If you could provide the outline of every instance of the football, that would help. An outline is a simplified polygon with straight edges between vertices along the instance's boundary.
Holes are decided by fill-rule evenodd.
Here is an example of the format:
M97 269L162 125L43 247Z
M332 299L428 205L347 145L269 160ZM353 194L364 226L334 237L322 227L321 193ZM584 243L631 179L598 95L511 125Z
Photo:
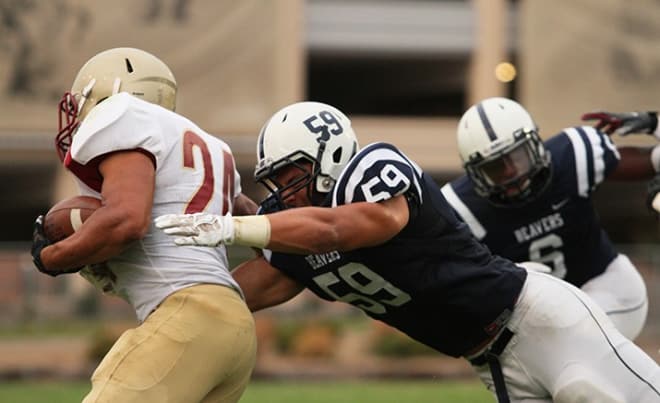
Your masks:
M99 208L102 204L101 200L90 196L76 196L61 201L54 205L46 214L44 220L44 228L45 234L49 241L56 242L61 240L73 234L91 214Z

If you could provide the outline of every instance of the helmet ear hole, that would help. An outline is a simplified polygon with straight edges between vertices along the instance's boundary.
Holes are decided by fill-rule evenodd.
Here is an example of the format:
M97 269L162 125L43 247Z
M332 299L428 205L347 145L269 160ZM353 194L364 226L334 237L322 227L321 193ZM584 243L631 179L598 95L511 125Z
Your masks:
M339 147L333 152L332 157L334 163L336 164L340 162L341 161L342 153L342 147Z
M125 58L126 68L129 73L132 73L134 70L132 65L129 59L127 58Z

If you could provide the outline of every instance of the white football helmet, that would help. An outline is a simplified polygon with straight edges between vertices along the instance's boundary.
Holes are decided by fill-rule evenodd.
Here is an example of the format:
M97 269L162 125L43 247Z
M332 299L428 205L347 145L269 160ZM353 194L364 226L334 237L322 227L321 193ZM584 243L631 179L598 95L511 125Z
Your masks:
M133 48L114 48L99 53L87 61L79 71L74 81L70 92L65 93L59 104L59 131L56 138L56 147L59 155L62 160L70 146L73 134L79 125L85 118L93 107L105 99L120 92L127 92L132 95L171 110L175 109L177 86L176 81L168 66L155 56L142 50Z
M496 204L508 205L531 200L541 192L548 184L551 176L550 161L550 154L546 149L538 133L537 127L529 113L518 103L510 99L497 97L486 99L469 108L460 119L457 132L458 149L468 176L472 180L476 192Z
M317 102L298 102L285 107L274 114L262 128L257 143L257 163L254 176L256 181L265 185L281 208L285 206L283 202L288 195L296 192L306 186L311 200L318 202L319 198L314 196L319 194L324 197L332 188L344 168L358 150L358 143L349 118L339 110L329 105ZM312 172L301 170L306 173L289 185L283 187L272 179L281 168L291 165L297 165L301 162L312 162Z

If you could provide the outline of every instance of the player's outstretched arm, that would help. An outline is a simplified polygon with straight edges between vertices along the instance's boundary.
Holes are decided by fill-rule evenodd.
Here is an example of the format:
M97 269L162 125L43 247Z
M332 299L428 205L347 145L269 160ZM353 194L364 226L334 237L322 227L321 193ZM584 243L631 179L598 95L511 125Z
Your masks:
M407 202L404 196L399 196L377 203L364 202L347 204L334 208L326 208L312 207L287 210L270 215L271 229L270 249L283 252L300 253L320 253L334 251L347 251L382 244L399 233L408 222L409 215Z
M618 148L620 159L615 169L607 176L607 180L622 181L632 181L647 180L653 177L656 171L654 164L660 164L659 156L660 147L656 152L653 147L639 147L627 146Z
M660 140L660 131L658 127L658 121L657 112L652 111L628 112L617 113L602 111L597 111L584 114L581 120L588 121L594 121L594 127L604 133L624 136L637 133L653 135ZM620 180L629 181L650 179L656 172L660 171L660 146L653 147L618 147L621 158L616 168L608 176L608 180Z
M304 287L273 267L262 257L257 257L243 263L232 271L232 275L240 286L244 294L246 302L250 310L253 312L283 303L291 299L302 291Z
M376 203L363 202L344 205L334 208L308 207L295 208L267 215L242 217L220 216L210 214L168 215L157 217L155 224L167 234L175 236L175 242L180 245L216 246L220 244L236 244L269 249L281 252L306 254L328 252L337 250L344 251L381 244L398 234L408 222L409 214L407 202L404 196L400 195L388 200Z

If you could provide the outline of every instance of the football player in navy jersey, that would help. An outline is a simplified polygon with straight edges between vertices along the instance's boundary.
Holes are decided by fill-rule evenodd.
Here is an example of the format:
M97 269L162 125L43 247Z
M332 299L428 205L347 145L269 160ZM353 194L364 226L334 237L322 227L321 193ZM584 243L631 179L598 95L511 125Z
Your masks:
M641 331L647 316L647 295L644 281L627 256L618 252L599 222L591 197L594 190L606 178L638 180L651 178L654 172L650 151L629 147L617 148L606 134L597 128L586 126L568 128L543 143L531 115L517 102L504 98L488 98L474 105L465 112L458 125L457 139L466 174L442 186L442 192L457 214L470 228L475 237L487 245L493 253L517 262L530 261L542 263L551 268L551 274L579 287L598 303L626 337L634 339Z
M306 287L324 299L352 304L374 319L384 322L449 356L467 358L500 402L517 401L622 401L651 402L660 400L660 369L654 361L618 331L604 313L588 296L573 286L551 276L527 270L489 252L456 217L432 179L395 146L383 143L370 144L360 150L348 118L335 108L322 103L306 102L292 104L275 113L263 128L258 140L256 177L272 194L262 206L267 214L241 217L204 214L160 216L155 225L174 237L178 245L214 246L224 244L240 244L264 249L264 255L241 264L233 273L243 290L252 311L286 302Z

